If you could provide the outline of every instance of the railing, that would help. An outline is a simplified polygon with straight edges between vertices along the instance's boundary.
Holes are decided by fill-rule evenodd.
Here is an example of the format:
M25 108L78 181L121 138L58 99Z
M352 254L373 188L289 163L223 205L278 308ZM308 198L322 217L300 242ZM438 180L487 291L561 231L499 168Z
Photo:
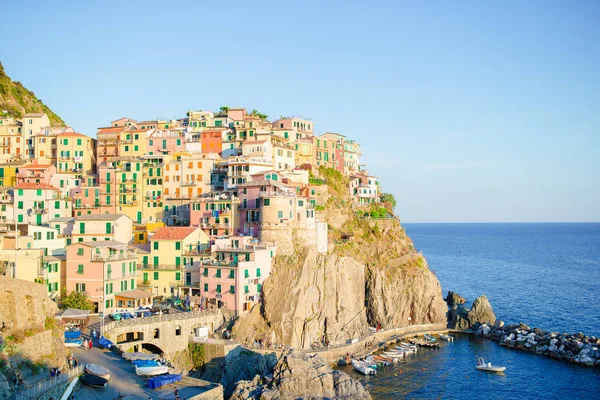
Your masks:
M196 181L183 181L185 182L181 182L181 186L195 186L199 183Z
M179 270L183 268L184 267L183 265L169 264L140 264L139 266L138 264L138 269L149 270Z
M119 202L118 205L121 206L136 206L138 205L138 201L130 201L128 202Z
M94 204L75 204L72 206L76 209L84 209L95 208L99 208L100 206L99 202Z
M232 261L228 261L208 260L203 260L200 265L215 266L235 267L240 260L238 260L238 262Z
M199 255L210 254L211 252L210 246L206 248L197 249L184 249L183 251L183 255L189 256L192 255Z
M119 141L113 140L102 140L98 141L98 146L111 146L118 145L119 143Z
M107 323L104 326L104 331L107 332L113 329L126 326L135 326L143 324L150 324L167 321L175 321L184 319L188 319L212 316L220 314L220 311L216 310L200 310L202 311L183 312L179 312L159 315L155 315L148 317L129 319L124 319Z
M82 364L72 369L64 371L61 371L61 375L54 376L43 380L17 392L15 395L15 400L32 399L38 398L41 395L53 389L57 386L65 383L69 381L73 378L84 373L85 364Z
M110 261L123 260L133 258L137 258L137 254L134 252L126 251L128 252L113 254L106 255L102 254L93 254L92 257L92 261Z
M259 193L259 197L261 198L276 197L297 197L296 192L290 191L291 192L281 191L277 191L279 192L265 193Z

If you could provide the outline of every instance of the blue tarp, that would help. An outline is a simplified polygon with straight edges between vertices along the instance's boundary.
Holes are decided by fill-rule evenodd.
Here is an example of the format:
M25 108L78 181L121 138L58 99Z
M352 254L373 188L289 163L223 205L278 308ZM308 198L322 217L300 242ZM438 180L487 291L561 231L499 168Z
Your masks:
M144 367L157 366L160 364L155 360L133 360L132 363L134 365L137 367Z
M176 382L181 381L181 375L177 374L167 374L162 376L153 377L148 379L147 384L150 389L154 389L162 387L168 385L173 384Z
M81 338L77 338L73 339L65 339L64 343L72 343L81 344L83 343L83 339Z
M71 330L69 331L65 331L64 334L65 339L76 339L80 337L82 332L80 331L82 330Z
M109 340L107 339L103 336L102 336L98 339L98 343L104 348L109 349L112 347L113 343Z

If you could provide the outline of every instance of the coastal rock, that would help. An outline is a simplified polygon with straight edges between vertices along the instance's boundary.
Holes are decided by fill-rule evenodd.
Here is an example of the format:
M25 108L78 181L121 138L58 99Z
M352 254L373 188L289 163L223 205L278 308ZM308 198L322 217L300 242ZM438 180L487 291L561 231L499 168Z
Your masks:
M504 327L505 323L501 320L496 320L494 324L494 328L497 329L502 329Z
M447 302L448 306L452 306L451 307L456 305L465 304L466 300L461 296L453 291L449 291L447 296L445 300Z
M464 330L469 329L470 325L468 318L468 311L462 306L455 306L449 310L448 315L448 325L447 325L449 329Z
M252 379L239 382L231 395L232 400L253 399L269 400L282 399L341 399L371 399L370 395L360 383L341 371L333 370L324 359L318 356L310 356L289 350L281 355L272 371L273 379L268 383L258 375Z
M223 377L220 383L223 384L225 396L230 396L239 381L251 381L257 376L265 376L270 374L277 362L277 358L275 353L264 355L247 350L240 346L238 346L227 354L225 358L225 368Z
M478 323L481 324L487 324L492 325L496 322L496 317L493 311L488 299L484 294L476 298L468 314L468 318L469 322L472 326Z

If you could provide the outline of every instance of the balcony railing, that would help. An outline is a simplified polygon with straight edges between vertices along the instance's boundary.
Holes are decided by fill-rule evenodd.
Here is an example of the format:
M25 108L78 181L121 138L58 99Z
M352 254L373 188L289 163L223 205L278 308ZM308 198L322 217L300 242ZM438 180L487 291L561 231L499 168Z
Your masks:
M100 207L100 203L90 204L79 204L75 203L73 207L76 209L89 209L96 208Z
M129 259L133 258L135 259L137 258L137 254L135 252L131 251L124 251L122 252L110 254L93 254L92 257L92 261L112 261Z
M118 202L118 205L121 206L136 206L138 205L138 201L136 200L137 201L122 202Z
M149 270L179 270L183 269L184 265L168 264L140 264L139 266L138 264L138 269Z
M199 247L201 248L184 249L183 251L183 255L189 256L200 255L210 254L211 252L211 248L209 247Z
M233 267L237 266L237 262L228 260L227 261L211 260L203 260L200 265L213 266L218 266ZM244 261L242 260L237 260L240 261Z
M187 186L197 186L198 182L196 181L185 181L181 182L181 184L182 187Z

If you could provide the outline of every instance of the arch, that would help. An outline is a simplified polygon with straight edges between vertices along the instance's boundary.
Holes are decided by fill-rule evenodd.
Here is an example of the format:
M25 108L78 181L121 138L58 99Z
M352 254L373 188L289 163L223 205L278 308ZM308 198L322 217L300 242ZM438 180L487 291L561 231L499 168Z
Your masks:
M142 348L143 349L149 351L154 354L164 355L164 351L161 348L154 344L145 342L141 344Z
M175 335L177 336L181 336L181 326L179 325L178 324L175 328Z
M131 342L136 342L143 341L144 339L144 333L139 331L136 331L132 332L124 332L116 336L116 344L119 344Z
M121 348L123 352L134 352L138 351L145 350L149 352L163 356L165 354L164 350L157 345L153 343L145 342L133 342L128 347L126 342Z

